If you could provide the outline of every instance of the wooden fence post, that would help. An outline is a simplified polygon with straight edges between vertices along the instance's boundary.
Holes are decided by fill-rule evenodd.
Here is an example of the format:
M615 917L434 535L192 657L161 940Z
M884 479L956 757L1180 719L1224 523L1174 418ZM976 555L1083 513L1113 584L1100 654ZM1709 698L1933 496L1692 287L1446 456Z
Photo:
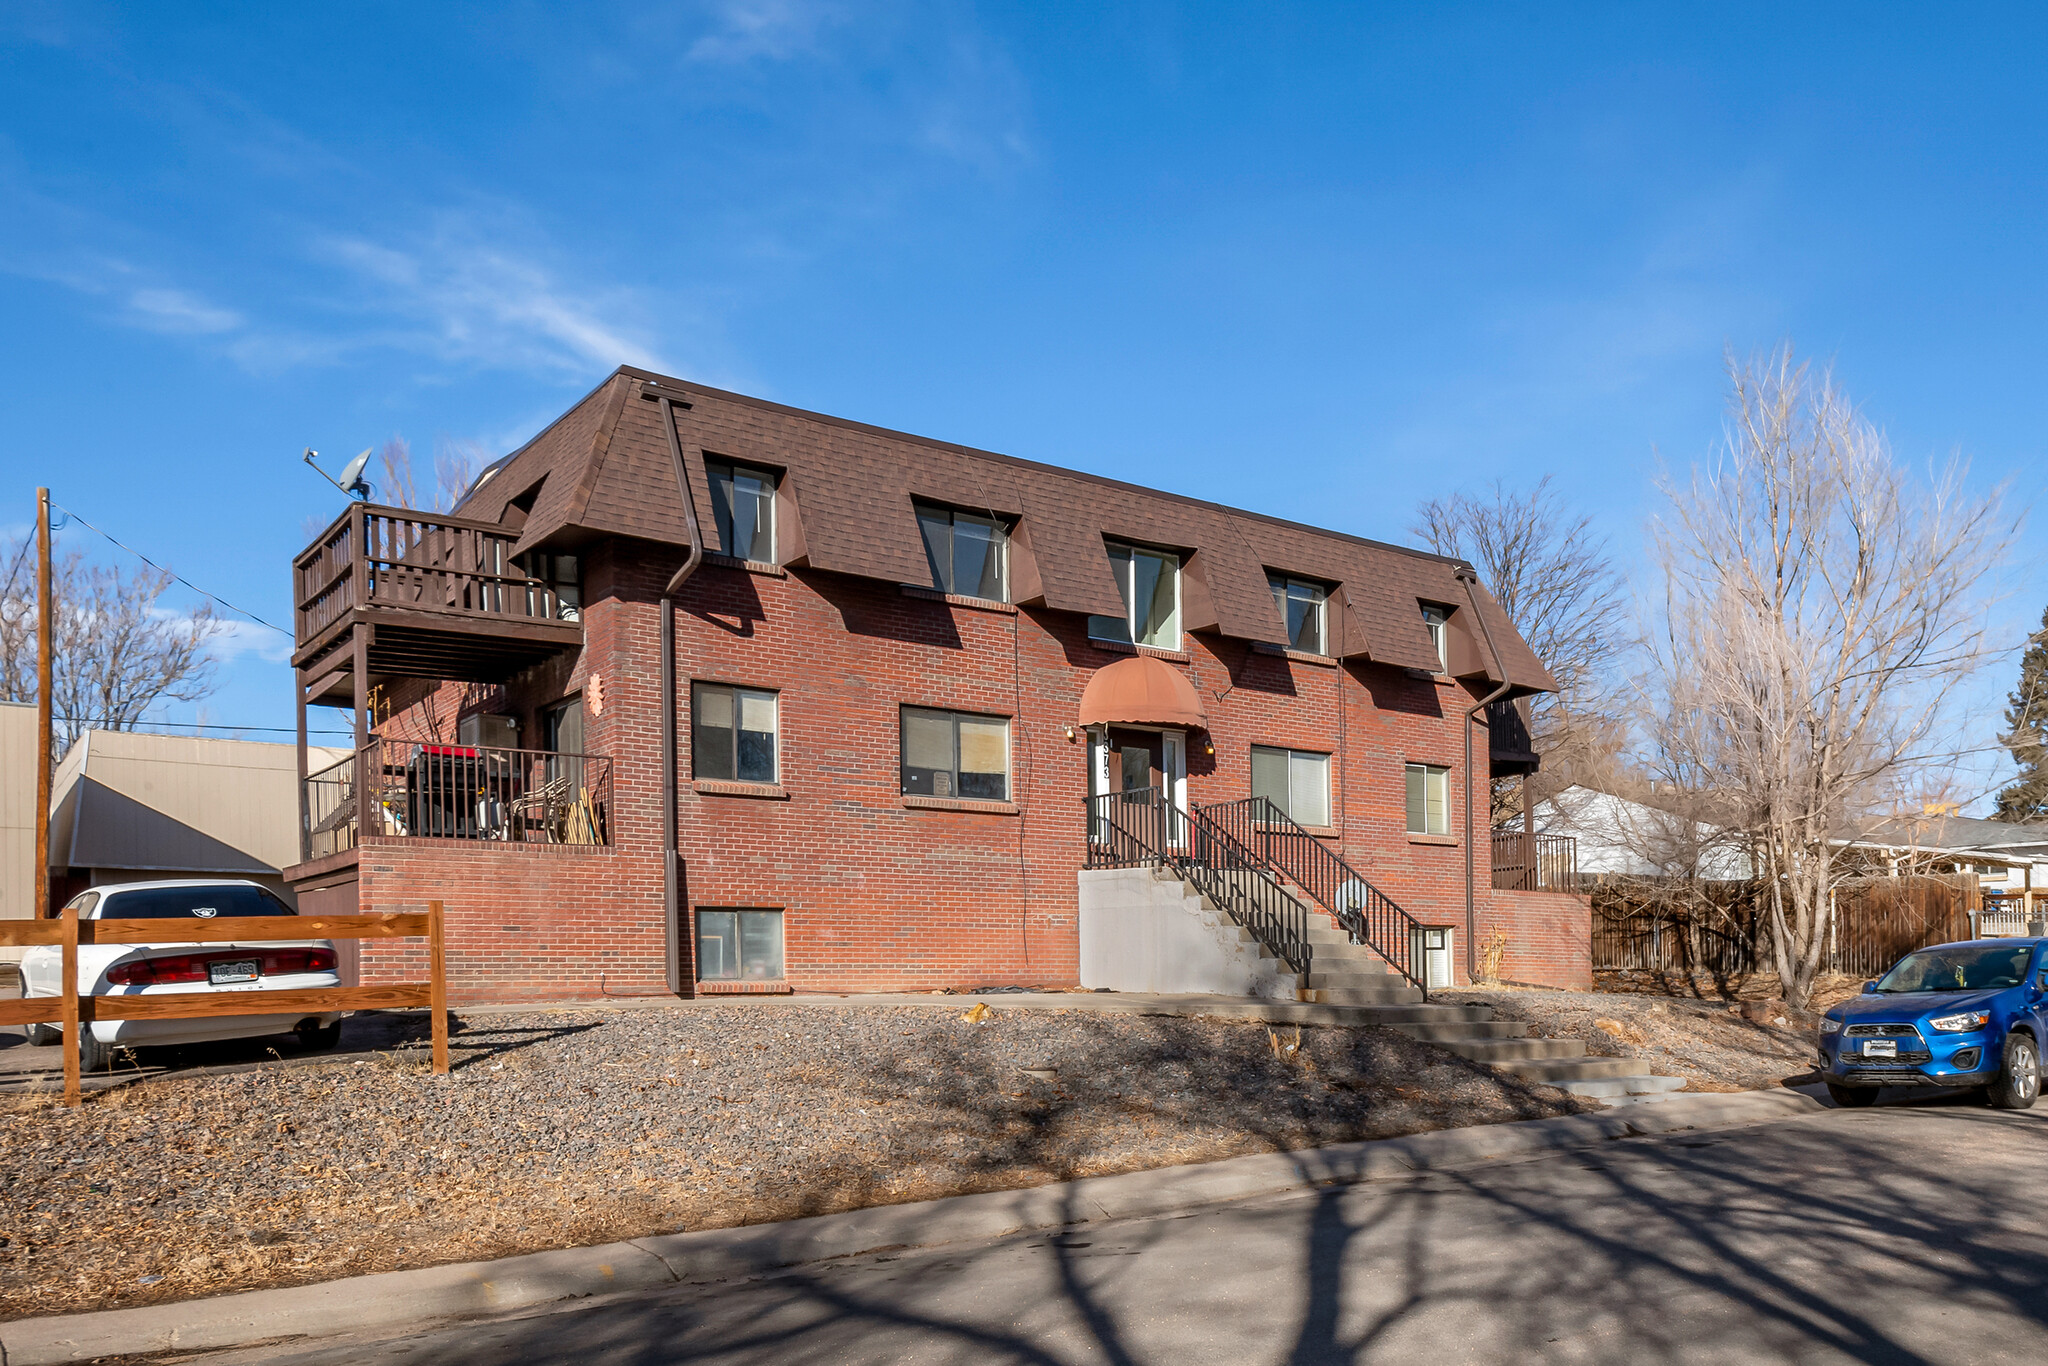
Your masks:
M449 1071L448 1032L443 925L443 903L437 900L429 902L430 1006L434 1074L445 1074Z
M66 907L62 913L61 981L62 985L62 1025L61 1042L64 1052L64 1105L74 1107L81 1103L80 1053L81 1047L81 1014L77 980L79 931L77 907Z

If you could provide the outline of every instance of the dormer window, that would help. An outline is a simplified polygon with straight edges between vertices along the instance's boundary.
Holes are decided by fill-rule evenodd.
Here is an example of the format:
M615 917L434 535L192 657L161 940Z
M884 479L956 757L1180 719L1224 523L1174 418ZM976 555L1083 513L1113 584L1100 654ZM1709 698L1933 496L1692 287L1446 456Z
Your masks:
M993 518L917 503L916 512L935 586L943 593L1007 603L1007 535L1005 526Z
M1449 613L1447 608L1425 604L1422 609L1425 624L1437 662L1437 672L1448 673L1447 640L1447 624Z
M748 561L768 563L775 562L775 538L774 511L776 475L769 471L726 462L706 461L706 468L717 531L723 553Z
M1320 583L1268 573L1269 586L1286 627L1288 648L1316 655L1327 655L1327 588Z
M1093 615L1088 618L1088 632L1092 638L1178 651L1181 645L1180 557L1172 553L1112 542L1107 547L1113 572L1126 609L1123 618Z

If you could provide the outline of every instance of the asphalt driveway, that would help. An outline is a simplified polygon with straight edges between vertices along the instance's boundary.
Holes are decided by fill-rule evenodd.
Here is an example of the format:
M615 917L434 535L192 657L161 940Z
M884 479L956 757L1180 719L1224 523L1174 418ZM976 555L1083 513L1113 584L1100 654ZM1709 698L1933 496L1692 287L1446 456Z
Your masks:
M1094 1227L1068 1237L1023 1237L917 1255L878 1254L737 1282L690 1285L499 1321L417 1331L400 1339L243 1349L203 1360L331 1366L833 1362L1042 1363L1613 1362L2035 1362L2048 1356L2048 1111L2009 1115L1946 1099L1856 1112L1836 1111L1745 1129L1621 1140L1591 1150Z

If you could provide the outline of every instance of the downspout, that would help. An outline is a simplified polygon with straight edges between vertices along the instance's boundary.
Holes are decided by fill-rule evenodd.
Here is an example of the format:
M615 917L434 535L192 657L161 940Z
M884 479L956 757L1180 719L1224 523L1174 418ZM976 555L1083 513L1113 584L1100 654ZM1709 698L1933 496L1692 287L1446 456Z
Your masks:
M1463 585L1495 671L1501 679L1499 686L1465 712L1464 738L1465 836L1465 920L1468 981L1476 976L1475 850L1473 839L1473 806L1472 727L1477 715L1508 692L1511 686L1476 596L1476 573L1468 567L1461 567L1455 575Z
M683 564L669 579L660 597L660 611L665 958L666 984L670 992L681 995L683 959L681 906L686 869L679 857L674 599L702 563L704 547L676 424L675 408L691 406L684 400L649 383L642 386L642 397L656 399L660 404L674 474L684 514L689 548Z

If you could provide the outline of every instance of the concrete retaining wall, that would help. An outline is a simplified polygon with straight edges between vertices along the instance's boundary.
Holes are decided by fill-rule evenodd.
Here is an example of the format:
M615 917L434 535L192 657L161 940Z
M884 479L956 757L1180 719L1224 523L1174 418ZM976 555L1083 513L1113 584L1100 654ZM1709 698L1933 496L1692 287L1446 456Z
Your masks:
M1084 987L1148 993L1200 993L1296 1000L1300 979L1277 959L1266 955L1253 937L1179 879L1148 868L1082 870L1078 874L1079 979Z

